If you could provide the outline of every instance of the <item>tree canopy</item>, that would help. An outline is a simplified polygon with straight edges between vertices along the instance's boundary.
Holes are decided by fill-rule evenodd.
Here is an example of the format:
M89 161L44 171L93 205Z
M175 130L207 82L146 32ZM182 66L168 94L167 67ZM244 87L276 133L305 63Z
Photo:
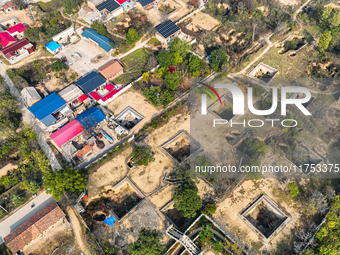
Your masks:
M131 157L133 158L133 162L137 165L139 166L143 165L146 166L151 162L155 161L155 159L153 155L153 153L150 146L137 146L135 147L134 148Z
M215 71L216 71L221 68L228 63L229 59L228 55L227 54L224 50L220 49L219 49L211 52L210 58L211 68Z
M64 192L78 193L77 194L81 193L86 186L86 179L83 173L78 170L74 170L70 168L65 169L57 170L52 170L44 174L44 186L48 194L52 194L57 202Z
M186 218L191 218L196 216L196 212L202 207L202 202L201 198L197 195L198 189L196 186L193 182L187 182L175 188L175 193L173 198L174 202L174 208L175 208L181 212Z
M174 90L179 86L180 82L180 80L181 80L178 72L172 72L174 73L169 73L165 76L164 83L169 89Z
M128 33L126 35L126 43L131 46L135 44L139 39L140 41L141 36L138 33L134 28L130 28L128 31Z
M68 67L64 62L59 59L58 59L52 63L51 66L51 70L56 72L57 73L58 73L63 70L67 70L68 68Z
M179 53L182 57L183 58L187 57L186 56L189 52L191 48L191 44L185 40L181 40L180 38L176 37L170 41L169 44L169 48L170 52L175 53L175 52Z
M161 67L165 67L167 68L171 65L176 66L181 63L183 62L183 57L177 52L163 51L165 52L160 52L156 57L158 62Z
M160 243L161 237L162 239L162 235L159 231L155 230L152 230L143 228L140 232L138 240L136 242L129 244L128 250L130 255L161 255L165 254L166 250L166 247Z

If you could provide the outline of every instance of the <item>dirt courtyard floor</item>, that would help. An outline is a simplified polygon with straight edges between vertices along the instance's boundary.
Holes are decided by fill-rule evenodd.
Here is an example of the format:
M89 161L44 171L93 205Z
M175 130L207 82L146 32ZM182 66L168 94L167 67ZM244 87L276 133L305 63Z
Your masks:
M169 117L169 122L163 126L158 128L145 138L143 142L151 147L154 152L155 161L148 164L148 166L136 166L130 170L130 177L139 187L145 193L149 193L155 190L160 185L160 180L166 172L170 172L175 167L175 163L162 152L158 147L180 131L183 130L190 132L190 118L189 113L184 105L183 110L180 114Z
M18 10L11 12L7 14L6 14L3 12L0 13L0 21L11 17L14 16L18 19L20 23L26 24L30 26L34 25L34 21L29 18L26 14L26 12L25 10ZM30 11L28 10L26 11L28 12Z
M204 29L208 30L212 30L213 28L219 24L219 21L215 19L209 15L205 13L199 12L194 16L193 15L192 23L193 23Z
M267 250L268 254L282 254L279 250L287 240L292 237L292 231L302 223L301 215L298 210L296 205L286 194L283 189L286 185L280 183L278 179L268 179L254 180L247 180L243 183L228 197L218 204L216 213L214 214L214 218L218 221L220 225L233 235L237 240L241 240L240 244L250 247L256 243L263 244L262 251ZM266 194L270 198L277 204L281 210L292 217L291 221L288 223L278 235L274 237L270 244L265 244L254 231L249 228L237 215L258 197L262 193ZM257 251L258 254L262 254L262 252Z
M128 167L125 162L132 152L132 148L130 147L123 151L118 155L108 162L104 164L95 171L90 173L88 181L88 191L89 201L94 197L99 195L102 189L106 189L105 187L109 185L113 186L119 181L126 175L128 171Z
M172 199L174 192L174 187L173 185L169 185L164 187L158 192L149 197L150 201L158 208L160 208L164 206L166 204Z
M48 229L43 235L34 240L28 245L23 249L24 254L41 255L59 254L63 254L78 255L80 250L75 242L72 230L69 223L66 221L61 220L55 224L53 228Z

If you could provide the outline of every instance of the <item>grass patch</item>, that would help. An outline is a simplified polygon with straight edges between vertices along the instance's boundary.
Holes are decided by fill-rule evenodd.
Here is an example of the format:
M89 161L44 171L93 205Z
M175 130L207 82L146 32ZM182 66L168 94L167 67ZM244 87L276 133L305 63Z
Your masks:
M289 56L289 54L278 54L279 49L273 46L262 58L251 67L250 66L249 72L253 68L259 63L262 62L266 64L279 70L275 78L304 78L308 77L307 72L307 67L309 62L317 59L318 52L309 46L306 47L300 51L298 53L296 56Z
M113 80L114 83L119 84L126 84L133 81L142 75L142 73L147 72L149 69L147 65L148 60L150 56L152 56L151 52L145 49L139 49L121 59L123 63L126 67L125 73L127 71L130 73L126 73L117 78Z

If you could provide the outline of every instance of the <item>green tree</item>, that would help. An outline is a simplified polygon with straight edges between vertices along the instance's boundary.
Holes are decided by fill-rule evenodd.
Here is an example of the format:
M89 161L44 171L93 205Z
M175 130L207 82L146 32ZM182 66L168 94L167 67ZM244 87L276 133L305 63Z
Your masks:
M81 193L86 186L87 181L83 173L78 170L75 170L71 168L57 170L46 172L44 175L44 186L48 194L52 194L57 202L64 192L78 193L77 194Z
M204 210L204 213L207 214L213 214L215 213L217 208L216 207L215 205L211 204L207 204Z
M222 242L220 241L216 242L213 244L213 251L218 254L223 252L224 250L224 246Z
M181 80L178 72L172 72L174 73L169 73L165 76L164 83L169 89L174 90L179 86L180 82L180 80Z
M286 40L284 44L284 48L288 50L295 50L297 49L297 45L294 40Z
M260 156L265 154L267 151L266 145L265 142L261 141L256 138L250 138L245 141L244 148L244 152L250 157L255 160L256 159Z
M73 12L77 12L79 9L79 5L80 5L85 1L81 0L64 0L62 1L64 9L64 13L69 15L75 13Z
M262 20L264 15L265 14L261 11L263 10L257 9L253 11L252 16L255 20Z
M58 73L62 70L67 70L68 68L68 67L64 62L59 59L58 59L52 63L51 66L51 70L56 72L57 73Z
M199 237L203 244L209 245L211 242L212 237L213 239L213 234L211 230L211 226L209 225L203 225L202 228L201 232L199 233Z
M289 183L288 186L289 193L291 197L295 197L299 195L299 189L297 184L295 183L297 182L291 182L293 183Z
M193 72L193 78L197 77L201 68L201 64L202 62L200 58L194 55L191 55L189 59L189 65L188 63L189 70Z
M166 251L166 247L160 243L161 238L162 240L162 235L159 231L155 230L151 230L143 228L140 232L138 240L136 242L129 244L128 250L130 255L164 255Z
M130 28L128 31L128 33L126 35L126 43L131 46L135 44L137 41L141 39L141 37L138 33L134 28Z
M131 155L131 156L136 164L136 165L140 166L142 165L147 166L150 162L154 162L155 160L153 153L150 146L142 147L144 146L135 146Z
M211 68L215 71L216 71L229 62L229 58L225 51L221 49L219 49L217 50L212 51L211 56L210 54L210 58Z
M332 36L331 31L325 31L322 35L322 36L319 41L318 43L318 47L319 46L321 50L326 50L328 48L329 44L332 39Z
M160 98L160 100L163 106L165 106L169 104L169 103L173 101L173 93L171 91L167 90L166 90L162 92Z
M185 58L186 56L189 52L191 48L191 44L185 40L181 40L180 38L176 37L170 41L169 44L169 48L170 52L175 53L179 53L182 58Z
M164 51L159 53L158 53L156 57L158 62L161 67L165 67L167 68L171 65L176 66L181 63L183 62L183 57L177 52Z
M24 181L22 183L21 181L20 188L23 189L30 191L31 194L35 194L40 188L40 185L39 187L38 183L31 181L32 182Z
M37 27L28 27L24 32L24 37L28 39L28 41L33 42L39 42L40 40L40 29Z
M193 182L187 182L175 188L175 193L173 197L174 203L174 208L175 208L179 211L187 218L191 218L196 216L196 211L200 209L202 206L202 202L201 198L197 195L198 189L196 186Z
M160 96L161 92L161 91L160 87L156 87L154 86L149 89L145 89L143 93L144 96L155 106L159 106L158 100L158 96Z
M95 30L100 34L107 37L107 38L111 38L111 36L108 32L104 24L103 23L103 22L97 20L95 21L91 24L91 28Z

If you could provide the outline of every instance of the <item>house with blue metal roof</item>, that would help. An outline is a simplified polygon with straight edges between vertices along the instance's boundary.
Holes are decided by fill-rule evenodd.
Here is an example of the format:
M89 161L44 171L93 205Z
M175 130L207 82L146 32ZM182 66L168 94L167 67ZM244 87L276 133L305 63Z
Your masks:
M112 44L115 46L117 46L118 45L106 37L102 35L99 34L96 30L89 28L90 29L86 29L81 35L103 49L107 52L111 51L113 48L111 44Z
M81 124L87 131L95 127L106 119L105 115L102 112L99 108L93 107L88 110L75 118L75 119L81 123Z
M54 55L58 53L61 49L61 46L57 43L54 41L50 41L52 42L47 43L45 46L48 51Z
M97 72L96 71L92 71L75 82L75 84L81 88L86 94L90 94L92 91L99 90L105 87L106 83L106 79Z
M54 93L52 93L43 99L39 101L32 106L27 109L39 120L43 123L46 127L57 121L56 115L66 107L66 104L61 97Z

